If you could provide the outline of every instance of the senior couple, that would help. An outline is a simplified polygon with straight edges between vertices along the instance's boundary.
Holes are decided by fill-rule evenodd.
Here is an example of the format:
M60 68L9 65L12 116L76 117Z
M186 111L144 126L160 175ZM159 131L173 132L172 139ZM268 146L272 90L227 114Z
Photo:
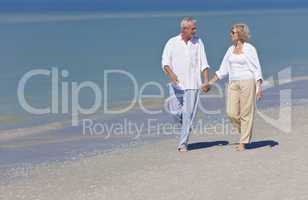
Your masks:
M262 85L262 73L256 49L253 45L248 42L250 34L247 24L236 24L232 26L230 34L232 40L232 44L228 49L223 59L219 69L210 81L208 71L209 67L206 56L204 45L201 39L196 36L197 27L196 20L190 17L186 17L181 22L181 33L178 35L169 39L164 48L162 58L162 67L164 71L170 78L169 90L172 97L169 102L170 110L179 120L181 124L180 139L177 150L181 152L186 152L190 133L197 110L200 90L204 92L208 92L213 84L224 77L229 76L229 80L227 100L227 114L240 135L240 141L236 148L239 152L245 150L245 145L251 141L254 122L254 118L256 105L256 100L263 98Z

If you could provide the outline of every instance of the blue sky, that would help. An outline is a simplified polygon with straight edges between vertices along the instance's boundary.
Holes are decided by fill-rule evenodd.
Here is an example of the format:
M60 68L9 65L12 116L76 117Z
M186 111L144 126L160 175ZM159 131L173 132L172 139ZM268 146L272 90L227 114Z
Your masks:
M133 10L218 10L232 9L261 8L291 8L289 7L297 8L308 7L308 0L0 0L0 10L63 10Z

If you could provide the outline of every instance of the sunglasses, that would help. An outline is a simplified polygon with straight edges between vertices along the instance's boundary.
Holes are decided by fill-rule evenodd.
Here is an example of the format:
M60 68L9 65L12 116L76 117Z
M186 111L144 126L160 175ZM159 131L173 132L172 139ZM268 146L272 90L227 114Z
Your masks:
M236 32L232 30L231 32L230 30L230 32L233 36Z

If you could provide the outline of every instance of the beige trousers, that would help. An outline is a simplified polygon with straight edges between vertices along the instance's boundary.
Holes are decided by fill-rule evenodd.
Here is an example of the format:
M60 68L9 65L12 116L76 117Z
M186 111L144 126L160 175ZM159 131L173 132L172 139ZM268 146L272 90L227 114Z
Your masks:
M237 129L240 134L241 134L240 143L245 144L250 143L252 137L252 133L254 122L255 111L256 105L256 84L255 80L236 80L234 81L230 81L228 88L227 107L227 114L230 119L232 123Z

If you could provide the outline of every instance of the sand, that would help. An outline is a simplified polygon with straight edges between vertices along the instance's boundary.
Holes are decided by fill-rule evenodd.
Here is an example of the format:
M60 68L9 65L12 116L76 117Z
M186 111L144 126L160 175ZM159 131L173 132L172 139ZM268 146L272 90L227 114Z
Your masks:
M109 200L130 199L134 200L143 199L191 199L195 200L202 199L237 199L262 200L266 199L308 200L308 118L307 105L293 106L292 119L292 133L284 133L265 122L257 115L253 144L250 149L243 152L237 152L234 145L239 139L238 135L201 135L193 134L189 143L194 143L188 153L180 153L176 151L177 138L167 139L157 143L119 150L104 154L83 158L79 160L37 165L33 168L16 171L15 178L7 182L0 181L0 200L32 199L51 200L57 199L66 200ZM276 111L272 109L266 112Z

